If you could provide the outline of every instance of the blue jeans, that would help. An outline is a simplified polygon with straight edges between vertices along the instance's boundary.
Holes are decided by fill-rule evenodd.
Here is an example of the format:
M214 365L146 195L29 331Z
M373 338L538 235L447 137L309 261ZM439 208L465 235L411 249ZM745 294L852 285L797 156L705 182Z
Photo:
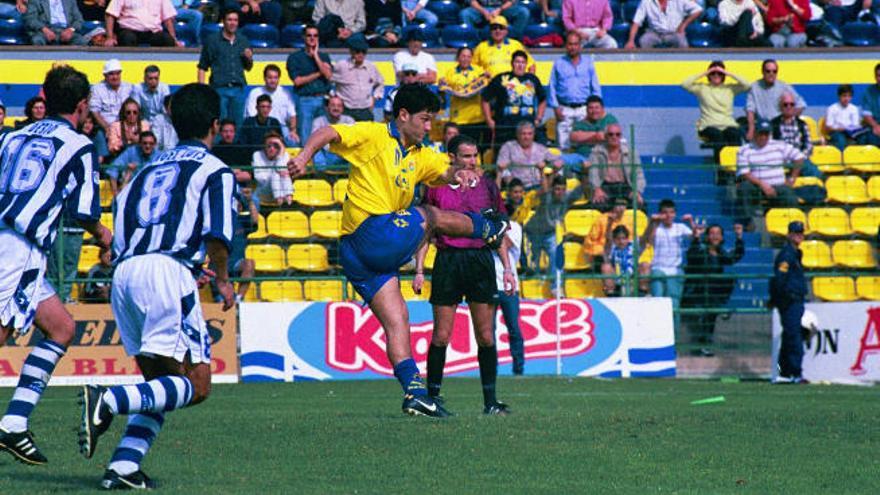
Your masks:
M520 303L519 292L509 296L503 291L498 291L499 303L508 331L509 337L510 352L513 362L512 366L514 374L518 375L523 373L524 367L524 343L519 323L520 307Z
M321 149L314 155L313 159L314 165L316 170L321 172L330 171L348 171L350 166L349 163L334 153Z
M195 8L188 8L186 9L177 9L176 19L191 25L194 30L197 42L201 45L200 32L203 21L203 14Z
M801 368L804 351L803 337L801 331L801 321L804 311L804 306L802 301L783 307L778 308L782 327L782 336L780 349L778 357L778 362L780 370L780 375L789 378L797 378L801 377L802 370Z
M246 98L244 87L214 87L220 97L220 119L229 118L236 122L236 128L240 129L243 119L244 106Z
M566 175L579 175L583 173L583 163L586 158L582 155L578 153L563 153L560 157L564 165Z
M515 4L503 11L502 14L508 21L510 25L509 30L510 37L521 40L524 30L529 23L530 15L528 8L521 5ZM468 24L474 26L485 25L485 19L480 12L471 7L467 7L460 12L460 19L462 23Z
M662 277L652 279L650 285L651 295L654 297L668 297L672 299L673 309L678 309L683 291L684 280L679 277L662 278L665 274L658 270L651 270L652 277ZM681 275L683 271L679 270L676 275Z
M540 261L542 251L547 253L549 262L547 270L547 275L554 274L555 269L556 243L556 232L542 235L533 235L527 234L531 250L530 259L530 267L536 271L540 271Z
M323 113L324 99L320 96L296 96L295 94L294 99L297 115L297 132L300 137L301 141L305 142L310 135L312 130L312 124L315 119Z
M414 24L425 24L427 28L435 28L439 21L437 16L431 11L426 8L422 8L416 15L413 21ZM404 0L400 3L402 7L410 10L414 9L418 4L418 0ZM404 13L403 18L403 24L404 26L409 24Z

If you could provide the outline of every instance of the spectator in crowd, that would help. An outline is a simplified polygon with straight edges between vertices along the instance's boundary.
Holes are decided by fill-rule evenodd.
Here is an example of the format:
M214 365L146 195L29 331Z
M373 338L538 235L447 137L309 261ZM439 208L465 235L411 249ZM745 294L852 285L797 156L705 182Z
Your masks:
M552 67L548 87L548 104L555 111L557 130L557 143L559 148L564 150L569 148L569 139L571 131L575 122L586 118L586 111L587 99L593 95L601 96L601 89L592 60L588 57L582 57L581 35L576 31L569 31L566 35L566 55L555 60Z
M326 126L338 124L352 124L356 122L352 117L343 114L344 109L344 105L340 97L336 96L329 96L326 101L326 106L324 114L315 119L312 130L316 131ZM329 151L329 144L315 154L313 161L316 170L324 172L327 171L347 171L350 165L339 156Z
M619 123L615 116L606 112L602 98L597 95L590 95L586 101L586 118L575 121L569 138L571 147L575 153L563 154L562 158L568 170L575 173L582 173L595 145L604 143L606 139L605 131L609 125Z
M249 183L253 178L252 172L246 170L242 170L242 167L248 167L251 163L252 154L247 147L239 144L236 138L236 126L234 121L230 119L223 119L220 123L220 138L219 143L212 147L211 152L234 170L237 182L241 185Z
M849 83L838 86L837 93L838 101L828 107L824 121L825 129L830 138L830 143L842 151L850 144L866 144L868 129L862 126L862 117L860 109L852 103L853 93L853 88Z
M144 82L133 87L131 94L131 98L137 102L141 110L143 118L149 121L153 126L157 116L165 113L164 99L170 95L170 91L169 86L165 83L160 82L160 70L158 66L154 65L148 65L144 71Z
M176 131L173 126L170 117L170 109L171 95L166 95L163 101L164 111L155 116L151 124L151 131L155 134L157 141L157 150L164 151L172 149L178 145L178 137Z
M456 59L457 65L449 69L439 81L439 90L449 94L449 113L450 121L457 123L461 133L469 136L479 143L484 143L483 135L485 128L485 120L481 106L481 92L488 84L491 78L479 67L472 65L473 51L468 47L462 47L457 50Z
M630 203L625 198L617 198L609 202L611 206L607 212L595 219L583 241L582 248L588 263L595 269L599 269L603 263L610 261L607 257L607 247L609 233L622 224L628 228L627 232L633 232L634 214L625 214Z
M536 63L529 53L519 40L508 38L508 20L502 16L495 16L490 22L490 38L479 43L474 51L472 63L489 73L490 77L494 77L511 69L511 60L514 53L521 51L526 54L528 70L531 74L536 72Z
M185 23L192 26L192 29L195 34L196 41L200 44L200 34L203 21L205 15L198 9L201 4L201 0L171 0L172 5L176 11L176 21Z
M688 214L682 216L682 220L691 226L675 222L676 208L674 201L664 198L659 204L658 213L652 216L645 234L645 245L650 244L654 246L654 255L651 267L651 277L650 288L652 297L668 297L672 299L674 309L678 309L682 294L684 281L681 277L684 258L684 243L692 236L695 225L692 216Z
M461 134L460 126L456 122L452 121L449 121L444 124L443 131L443 138L441 143L437 144L439 151L443 152L447 152L448 148L448 145L452 138ZM475 143L478 140L474 139Z
M407 85L420 84L419 81L418 67L412 63L405 63L401 69L398 78L400 82L399 85L392 89L386 97L383 110L385 121L390 122L393 118L393 101L400 87Z
M518 51L513 54L511 62L513 70L496 75L482 93L483 100L481 104L483 112L489 131L494 134L493 143L501 144L514 138L516 126L524 119L533 122L537 128L543 120L547 102L544 87L535 74L526 72L526 66L528 62L528 55L522 51Z
M87 41L79 32L82 28L83 18L75 0L29 0L23 20L33 45L49 45L53 44L70 45L86 45Z
M778 63L772 59L767 59L762 62L762 78L752 84L747 95L746 106L747 127L746 140L751 141L754 136L755 122L759 120L771 120L780 114L778 102L783 93L791 93L796 99L796 109L797 115L801 114L806 105L805 101L795 90L792 86L778 79Z
M617 123L608 125L605 131L606 143L595 146L592 150L589 160L590 166L587 170L592 196L591 203L600 206L614 204L615 200L621 198L627 200L630 205L634 198L640 207L644 207L643 193L646 186L646 182L638 153L631 153L629 147L622 145L622 127Z
M245 107L245 117L253 117L257 115L257 100L260 95L270 95L272 109L270 115L280 122L282 126L282 133L288 146L297 146L301 139L297 133L297 115L295 106L288 92L279 85L281 73L281 69L276 64L268 64L263 70L264 85L253 89L248 95Z
M529 201L527 201L526 193L522 181L516 178L512 178L507 184L507 196L505 204L505 209L511 220L521 224L526 222L537 202L535 194L529 195ZM527 262L524 258L521 266L527 266Z
M790 186L798 176L805 157L798 149L785 142L771 140L772 125L766 121L761 121L757 124L753 142L740 148L737 154L737 176L739 180L739 217L744 225L749 226L753 215L762 215L763 211L757 211L763 198L775 206L798 206L798 199ZM790 178L786 179L785 170L786 165L792 166Z
M169 0L154 0L147 2L143 2L135 0L110 0L105 11L105 19L106 39L104 45L108 47L119 46L137 46L144 44L169 47L178 46L184 46L176 39L175 24L176 11Z
M685 282L684 291L681 305L685 308L717 308L726 306L734 289L736 279L732 276L728 278L717 278L725 272L725 266L733 266L745 256L745 245L743 239L743 226L736 223L733 228L736 238L733 252L725 250L723 229L720 225L714 224L708 227L698 226L694 229L693 238L686 254L687 260L685 274L689 275ZM703 356L711 356L715 354L707 347L712 344L717 312L703 312L686 318L695 341L702 347L694 353Z
M777 48L789 47L796 48L805 46L807 41L806 24L811 18L810 0L768 0L766 16L770 34L769 39L773 46Z
M647 294L649 290L651 267L650 262L645 262L644 250L639 257L638 267L639 279L639 290L637 294L631 287L631 278L636 268L635 246L630 237L631 227L616 222L610 217L605 218L601 217L596 222L603 221L608 225L605 229L606 239L603 260L600 266L600 271L603 276L603 290L606 296L631 296Z
M522 227L517 221L511 221L508 230L505 234L506 238L505 242L508 246L509 269L512 273L513 289L512 294L507 294L504 279L504 269L498 251L493 251L493 257L495 264L496 281L498 301L508 335L509 350L512 361L512 373L517 376L523 375L525 358L524 353L524 341L519 323L520 313L520 287L517 266L522 254L522 248L523 234ZM493 318L493 334L497 326L498 318Z
M118 119L123 102L129 98L133 90L133 86L129 83L122 81L122 67L120 61L116 58L107 60L103 67L104 80L93 85L91 89L91 96L89 101L90 109L105 134L109 131L110 125Z
M286 64L287 71L293 85L294 100L296 104L296 113L298 120L298 135L305 138L311 135L314 120L321 112L324 101L324 96L330 92L330 83L333 73L333 69L329 55L319 49L319 32L317 27L313 25L307 25L304 30L304 48L289 55Z
M258 196L260 204L273 204L279 206L291 205L293 200L293 185L287 169L287 164L290 158L285 149L281 134L275 131L268 131L264 137L264 145L262 149L254 152L252 158L254 178L257 184L256 192Z
M800 175L812 177L823 177L822 172L809 159L812 153L813 145L809 127L805 121L798 115L795 96L790 93L783 93L779 103L781 114L772 120L771 123L773 130L770 138L790 144L801 152L805 158Z
M111 190L115 197L138 171L153 159L156 149L157 140L153 132L147 130L140 133L137 145L128 146L123 152L116 157L110 166L106 168L105 172L109 179Z
M13 130L13 127L5 125L6 111L6 107L0 102L0 137L7 132Z
M547 275L554 274L557 243L556 236L557 225L561 222L568 207L568 202L566 198L566 180L563 176L546 174L543 178L542 187L540 193L540 201L534 209L534 214L523 227L529 243L530 249L529 269L535 271L540 270L540 261L542 252L546 253L549 261Z
M435 13L429 9L425 8L429 0L401 0L401 5L403 25L418 24L424 24L426 28L430 29L435 28L439 21Z
M65 209L61 216L60 231L49 251L46 261L46 280L50 281L56 289L59 298L65 303L73 303L71 296L74 281L78 275L78 267L85 231L81 226L70 210Z
M562 5L562 21L565 28L569 33L573 31L579 33L582 41L585 46L598 48L613 49L618 47L617 42L608 32L614 22L609 0L588 1L580 0L563 0Z
M78 7L83 17L84 21L98 21L103 23L105 19L105 13L107 0L77 0Z
M824 10L824 20L839 28L848 22L858 20L862 20L874 23L873 13L878 8L872 0L825 0L820 2ZM809 14L806 19L809 20Z
M417 82L430 85L437 83L437 69L435 57L422 49L424 40L424 36L421 30L415 28L409 32L406 42L407 49L396 52L393 57L393 64L398 83L402 80L403 67L408 64L414 65L417 69Z
M646 26L645 32L639 39L639 46L643 48L659 48L663 47L688 48L688 43L685 32L688 25L700 17L703 11L699 5L691 0L641 0L632 22L625 48L630 49L635 48L635 37L641 27Z
M311 17L314 4L311 0L282 0L282 25L295 24L306 24L312 22Z
M111 262L112 254L110 248L102 247L99 253L99 261L90 268L86 276L87 280L83 287L83 293L80 298L82 302L106 304L110 302L111 282L114 268Z
M363 0L366 13L366 23L365 34L370 46L381 48L396 46L399 44L402 27L402 13L400 0Z
M241 278L235 296L236 303L243 301L247 293L255 273L255 261L246 257L247 236L257 231L260 217L258 199L253 197L253 191L251 187L241 187L237 196L238 204L237 216L227 263L230 277ZM222 297L216 287L216 283L212 280L212 294L216 302L222 302Z
M773 383L789 383L796 384L807 383L802 376L802 361L805 349L801 323L804 312L804 301L808 293L807 283L802 262L802 252L798 249L804 238L805 225L799 221L789 222L787 241L774 260L774 275L770 282L770 305L778 310L782 328L781 341L777 363L779 375Z
M249 152L253 153L260 149L264 144L266 134L271 131L282 135L282 128L279 120L271 116L271 112L273 107L273 102L271 97L267 95L260 95L256 101L256 115L252 117L247 117L242 124L239 134L239 144L245 146Z
M239 13L234 10L226 10L222 15L222 30L204 40L198 64L198 83L204 83L207 70L211 71L210 84L221 97L220 118L232 118L238 127L243 120L245 98L244 89L247 85L244 72L253 69L253 52L247 38L237 32L239 24Z
M20 129L40 120L46 119L46 100L41 96L36 96L31 98L26 102L24 110L25 116L26 118L15 123L15 130Z
M719 23L721 27L721 35L723 46L734 47L759 47L768 46L764 36L765 28L762 13L766 11L766 7L760 0L756 2L752 0L722 0L718 5Z
M880 62L874 66L874 72L875 84L868 86L863 96L861 102L862 116L865 123L870 129L870 132L866 134L866 140L868 144L872 144L876 146L880 146Z
M319 30L321 44L333 48L343 47L347 42L351 47L351 43L367 43L364 34L366 26L366 14L363 0L316 0L312 18Z
M278 27L281 22L282 8L280 3L276 0L223 0L225 9L236 9L240 14L241 24L262 23L268 24Z
M107 134L108 148L113 157L121 152L127 147L132 144L138 143L140 135L143 131L149 131L151 128L149 122L142 118L140 108L137 102L132 98L128 98L123 104L116 122L111 125Z
M504 17L506 27L508 22L512 25L511 34L514 39L521 39L530 17L530 13L527 7L519 4L518 0L470 0L469 6L460 11L460 19L462 23L477 27L487 24L493 25L498 17Z
M520 179L526 191L541 188L545 167L551 166L557 170L561 168L562 162L543 145L535 142L535 126L533 122L524 119L516 127L516 139L505 142L501 147L497 159L498 174L497 179L499 186L514 178Z
M101 127L97 124L97 120L95 116L92 112L89 112L81 125L80 132L91 139L94 145L99 164L104 164L110 153L107 147L106 135Z
M352 41L350 48L351 58L337 62L334 66L331 81L336 84L336 93L343 100L346 114L358 121L371 121L375 119L373 111L375 102L384 96L384 79L374 64L366 60L366 55L368 48L366 41Z
M697 123L698 135L716 149L716 156L723 146L738 146L741 142L741 132L733 116L734 96L750 90L749 82L739 76L727 71L723 62L717 60L711 62L707 70L689 78L682 83L683 88L697 97L700 110L700 118ZM728 75L735 80L735 84L725 84L725 80ZM708 83L696 82L704 77L708 78Z

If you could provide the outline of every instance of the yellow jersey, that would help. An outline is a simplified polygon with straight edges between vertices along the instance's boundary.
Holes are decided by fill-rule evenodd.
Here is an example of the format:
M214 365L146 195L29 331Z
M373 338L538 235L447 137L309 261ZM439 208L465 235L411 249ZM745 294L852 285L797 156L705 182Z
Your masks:
M421 145L412 146L404 150L397 127L393 123L360 122L353 124L338 124L330 126L340 135L340 142L330 144L330 151L338 155L351 164L346 199L343 203L342 235L351 234L370 216L388 214L408 208L413 201L415 186L421 182L431 186L442 185L443 181L439 180L450 166L448 156Z
M451 94L449 117L451 121L463 125L483 123L485 119L481 107L481 92L488 84L490 80L486 75L483 68L471 66L466 69L455 66L447 71L438 84L440 90Z
M535 64L535 60L531 56L522 43L514 39L507 38L499 45L493 45L490 39L482 42L476 47L473 57L473 64L482 68L489 73L492 78L501 73L507 72L512 70L512 56L516 51L521 50L525 52L528 58L527 63L527 68Z

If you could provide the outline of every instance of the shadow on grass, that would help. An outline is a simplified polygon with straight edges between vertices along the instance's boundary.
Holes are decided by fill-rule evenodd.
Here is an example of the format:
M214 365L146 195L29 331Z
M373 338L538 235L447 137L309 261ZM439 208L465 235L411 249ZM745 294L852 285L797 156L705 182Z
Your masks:
M93 475L56 473L48 472L43 469L35 466L34 468L9 474L17 487L22 488L30 484L35 487L38 486L42 489L51 489L54 491L60 489L74 489L78 490L89 489L97 489L101 478L101 472ZM5 468L12 462L0 462L0 468ZM2 486L2 481L5 476L0 476L0 486Z

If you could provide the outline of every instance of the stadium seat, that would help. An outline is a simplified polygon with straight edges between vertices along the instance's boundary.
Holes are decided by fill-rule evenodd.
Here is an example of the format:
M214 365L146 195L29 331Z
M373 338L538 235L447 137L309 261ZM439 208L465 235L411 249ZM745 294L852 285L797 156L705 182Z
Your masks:
M246 36L252 46L259 48L278 48L279 38L279 31L275 26L263 23L252 23L244 25L241 29L242 33Z
M632 22L639 5L639 0L627 0L623 5L623 15L624 20L628 23Z
M201 28L200 35L200 39L204 41L207 37L215 35L219 33L222 29L222 24L218 23L203 23Z
M630 28L630 22L615 22L611 27L608 32L615 40L619 47L623 47L626 43L628 39L628 35Z
M303 291L306 300L313 301L340 301L344 300L343 287L343 281L336 279L313 279L311 280L306 280L303 285Z
M635 224L634 226L637 231L639 236L643 235L648 225L649 221L647 216L642 210L637 210L627 209L624 213L624 218L632 218L635 214Z
M100 254L100 247L93 245L83 245L81 249L77 269L78 272L84 274L88 272L91 268L93 266L99 262Z
M857 298L854 285L853 279L849 277L815 277L812 281L813 294L816 297L826 301L837 302L846 302L855 300Z
M863 269L871 269L876 268L877 264L873 254L873 248L867 241L861 240L840 240L835 242L832 248L832 254L835 263L846 268Z
M543 37L548 37L553 34L557 34L556 28L551 24L543 22L529 24L523 32L523 39L528 38L529 42L523 42L529 47L553 48L554 46L552 41L537 41Z
M102 21L94 20L90 21L84 20L82 23L83 32L87 33L96 29L100 28L104 29L104 24Z
M604 297L603 285L601 279L577 279L569 278L564 281L564 290L566 298L577 298L575 299Z
M527 299L548 299L553 297L549 281L545 281L541 279L529 279L521 280L520 287L522 298Z
M876 301L880 300L880 277L874 276L861 276L856 279L856 291L858 296L862 299Z
M721 47L719 28L708 22L692 22L686 29L686 36L691 47L710 48Z
M804 240L799 247L802 253L802 262L804 267L808 269L816 269L829 268L834 266L831 250L827 244L823 241L815 240Z
M266 220L267 232L269 236L285 239L303 239L308 238L310 234L308 217L302 212L298 211L273 211L268 216Z
M317 206L315 207L328 206L334 204L333 190L329 183L320 179L302 179L294 181L294 193L293 198L297 203L308 206Z
M842 172L844 168L842 161L842 155L839 149L833 146L824 145L814 146L810 159L823 173L835 173Z
M877 235L880 228L880 208L876 207L859 207L853 209L850 214L850 221L853 231L858 234L873 237Z
M440 42L440 35L436 28L429 28L423 24L410 24L403 27L401 39L405 40L408 39L409 33L417 30L422 32L423 38L423 48L428 49L432 49L441 47Z
M10 18L0 18L0 45L23 45L30 44L26 37L23 21Z
M349 179L342 178L344 179L339 179L334 183L332 188L333 192L333 198L336 204L342 204L346 197L347 190Z
M566 271L573 271L584 270L588 268L588 266L581 243L575 242L564 242L563 247L565 259L565 263L564 267Z
M266 220L263 215L258 215L258 221L256 230L248 235L246 239L251 240L265 239L268 235Z
M297 280L285 280L283 281L264 281L260 283L260 297L263 301L270 302L278 302L303 301L303 288L301 282Z
M427 280L425 280L420 294L415 294L412 288L412 284L411 280L400 280L401 293L405 301L426 301L430 298L431 282Z
M845 210L841 208L825 207L811 209L807 216L808 233L826 236L838 237L848 235L852 233L849 223L849 218Z
M824 187L824 182L821 178L817 177L811 177L799 176L795 181L793 186L795 189L800 187L813 186Z
M800 118L806 123L808 130L810 134L811 141L814 143L819 143L822 141L822 137L819 132L819 128L816 120L809 116L801 115Z
M566 192L570 192L580 187L581 183L579 179L573 178L568 178L566 181Z
M732 172L736 171L737 154L739 150L740 146L726 146L721 149L719 159L719 164L721 169L727 171Z
M322 272L327 271L331 268L328 262L328 253L326 247L320 244L292 244L287 251L288 268L301 271L316 272Z
M437 15L439 24L446 25L459 23L459 13L461 7L456 0L430 0L427 5L426 8Z
M830 134L825 124L825 116L823 116L818 119L817 127L818 125L818 131L821 135L822 139L823 139L827 142L830 138Z
M832 176L827 179L825 185L827 193L827 201L832 202L851 204L863 204L869 202L870 198L868 197L865 183L859 176Z
M576 209L566 212L563 222L566 233L582 237L586 236L590 231L595 221L603 215L599 210L589 209Z
M790 222L795 221L806 223L806 215L800 209L794 208L773 208L768 210L765 216L766 227L769 233L776 235L785 236L788 234L788 226Z
M851 46L859 46L864 47L877 45L880 40L880 29L876 23L856 21L857 22L849 22L843 25L841 32L844 44Z
M843 155L843 162L847 169L862 173L868 173L868 174L880 172L880 148L872 145L852 145L845 148Z
M284 250L280 246L272 244L251 244L246 247L245 256L246 258L254 260L256 271L261 272L277 273L283 271L286 267Z
M259 302L260 300L258 296L258 283L252 282L248 287L248 289L244 296L244 302Z
M175 23L175 30L178 41L182 42L184 46L190 48L199 46L199 40L198 35L193 24L187 22L179 21Z
M447 25L442 28L441 35L444 45L450 48L459 48L465 46L472 48L476 47L481 40L479 32L473 27L467 24L456 24L452 25Z
M880 201L880 175L876 175L869 178L866 186L868 195L872 201Z
M305 46L304 37L304 32L305 24L287 24L282 30L280 34L280 43L282 47L291 48L302 48Z
M100 202L100 206L103 208L107 208L111 207L114 199L110 185L109 180L100 180L99 186Z
M338 239L341 233L341 226L342 214L341 210L319 210L312 213L309 221L312 235L329 239Z

